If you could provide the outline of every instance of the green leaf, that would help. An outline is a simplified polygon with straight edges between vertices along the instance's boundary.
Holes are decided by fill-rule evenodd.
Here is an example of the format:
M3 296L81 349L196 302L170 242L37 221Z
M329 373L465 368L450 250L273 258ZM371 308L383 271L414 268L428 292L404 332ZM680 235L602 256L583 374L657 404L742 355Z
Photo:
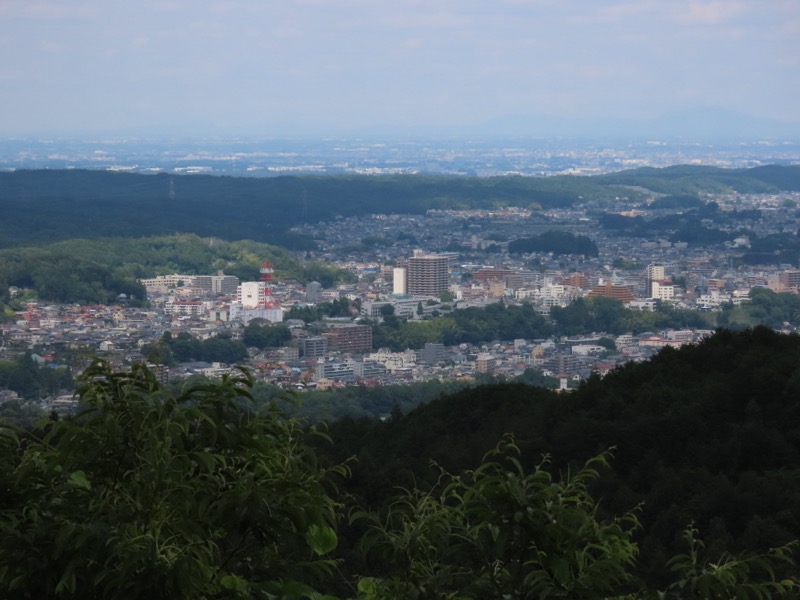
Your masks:
M327 554L337 547L338 541L336 533L332 528L325 526L320 526L316 524L312 524L308 529L306 535L306 539L309 545L316 554L320 556Z
M220 584L224 589L235 592L238 594L249 594L249 587L247 581L241 578L231 574L226 574L220 580Z
M370 577L365 577L358 580L357 589L359 593L369 599L377 598L380 591L379 579Z
M87 490L91 490L91 484L86 477L85 473L81 470L78 470L71 473L68 482L72 486Z
M58 595L62 592L74 592L76 587L76 580L75 573L70 571L63 575L58 583L55 588L55 594Z

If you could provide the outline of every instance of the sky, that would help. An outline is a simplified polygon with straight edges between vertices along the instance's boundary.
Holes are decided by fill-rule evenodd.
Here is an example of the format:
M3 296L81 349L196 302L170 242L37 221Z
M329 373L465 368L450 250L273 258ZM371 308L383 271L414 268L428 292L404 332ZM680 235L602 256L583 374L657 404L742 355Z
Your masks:
M798 124L800 113L800 0L135 0L0 0L0 136L55 134L182 134L215 135L352 132L386 129L467 128L486 123L543 116L566 119L646 119L701 106Z

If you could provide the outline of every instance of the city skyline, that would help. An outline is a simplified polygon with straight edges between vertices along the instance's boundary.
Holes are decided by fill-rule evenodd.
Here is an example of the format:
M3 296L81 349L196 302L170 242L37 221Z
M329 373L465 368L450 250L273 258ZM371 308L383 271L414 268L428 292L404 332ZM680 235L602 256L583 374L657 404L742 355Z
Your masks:
M509 133L556 135L586 131L599 134L615 128L668 130L681 120L702 123L717 114L721 130L740 124L745 134L796 134L800 129L796 106L800 83L800 5L790 0L732 2L683 0L667 3L650 0L593 2L444 0L433 4L409 0L390 3L355 0L292 0L280 3L222 0L125 3L88 0L70 4L37 0L24 3L0 2L0 47L8 59L0 69L0 135L288 135L359 134L373 132Z

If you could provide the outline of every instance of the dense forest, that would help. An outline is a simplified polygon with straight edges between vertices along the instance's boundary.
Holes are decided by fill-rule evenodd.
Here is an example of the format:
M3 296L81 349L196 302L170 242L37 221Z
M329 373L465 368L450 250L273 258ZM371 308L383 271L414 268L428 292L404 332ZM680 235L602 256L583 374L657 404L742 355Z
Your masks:
M306 427L272 403L253 412L253 382L247 373L169 391L142 365L121 373L98 361L77 383L84 410L70 419L46 419L33 429L0 428L0 585L8 598L50 597L77 598L411 598L612 598L645 599L797 597L796 552L800 512L800 338L760 327L738 332L723 330L698 344L664 350L648 362L624 365L604 378L594 377L566 395L523 384L491 384L450 394L404 415L398 410L386 421L344 419L322 429Z
M572 393L563 394L518 383L493 384L465 390L423 406L403 417L397 413L388 423L345 420L330 424L329 433L336 443L322 448L337 461L357 455L344 489L372 506L382 504L395 488L435 485L439 474L433 463L451 473L473 468L504 434L512 434L521 451L520 462L529 469L548 455L556 472L567 473L589 457L611 449L610 467L592 488L604 514L620 514L636 508L644 527L636 536L641 552L639 567L649 580L664 581L669 577L667 557L680 551L682 529L692 522L706 540L707 552L716 559L728 552L761 551L800 538L800 336L778 334L764 326L739 332L722 331L696 345L664 350L648 362L622 366L604 378L592 377Z
M661 169L647 168L594 177L561 176L544 178L502 177L480 178L433 176L357 176L240 178L199 175L144 175L114 172L71 170L49 171L20 171L0 173L0 248L84 237L142 237L182 232L230 240L249 239L297 250L310 248L311 240L286 232L295 223L328 221L335 217L377 213L421 213L434 208L492 208L509 205L545 208L570 206L584 199L606 202L621 196L635 198L641 194L633 186L673 195L737 191L765 193L800 189L800 166L768 166L749 169L680 166Z

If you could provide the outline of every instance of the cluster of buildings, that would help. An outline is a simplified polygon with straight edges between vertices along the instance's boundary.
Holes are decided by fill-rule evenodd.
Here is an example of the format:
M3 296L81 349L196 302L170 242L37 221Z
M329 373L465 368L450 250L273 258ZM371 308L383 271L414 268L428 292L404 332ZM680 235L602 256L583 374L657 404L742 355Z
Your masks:
M616 298L631 307L650 311L658 302L685 298L684 290L671 281L664 265L650 264L633 285L584 273L557 273L459 264L454 255L415 252L397 266L351 265L359 274L359 283L324 289L316 282L274 281L272 264L262 263L260 281L244 282L222 273L211 276L171 275L142 280L151 299L147 310L128 306L54 306L30 302L15 322L1 325L0 358L8 358L22 349L33 349L43 364L81 367L90 356L99 355L122 367L143 358L142 346L159 341L166 330L175 335L184 332L200 340L222 334L240 339L245 325L255 319L265 325L282 323L293 337L284 347L259 351L251 349L248 365L264 380L287 387L320 389L351 384L392 384L436 378L473 379L490 375L515 377L532 368L561 380L562 387L593 372L603 373L624 361L645 359L661 348L695 341L710 331L655 332L637 336L613 336L602 332L574 339L530 340L495 340L479 346L465 344L455 347L429 343L399 352L373 347L373 324L390 314L409 319L424 319L464 307L485 305L502 300L508 303L529 302L544 314L553 306L563 306L578 297L600 295ZM293 306L310 306L343 298L361 309L346 317L330 318L308 325L297 319L286 319L285 312ZM219 375L231 366L194 363L175 367L163 376ZM727 294L722 284L697 298L713 309ZM800 285L800 271L785 271L772 278L779 285Z
M612 297L633 310L651 311L664 301L676 307L714 313L723 307L747 302L752 288L763 287L778 292L797 293L800 285L799 265L745 265L734 261L750 243L744 234L726 245L706 246L661 238L649 239L615 236L603 230L587 207L572 207L541 212L520 209L489 211L432 211L427 215L371 215L300 228L320 243L320 249L310 257L353 271L358 282L324 289L319 283L275 280L271 263L261 264L259 281L242 281L231 275L168 275L142 280L150 298L147 310L128 306L51 306L30 302L13 322L0 324L0 359L11 359L22 350L32 350L43 365L68 365L77 371L91 355L100 354L121 367L142 357L142 346L158 341L166 331L204 339L222 334L238 339L249 322L287 327L292 339L283 347L260 351L251 348L248 364L262 379L287 387L324 387L354 384L383 384L439 378L469 379L489 375L515 376L532 368L567 382L630 360L643 360L663 347L695 341L709 331L669 331L617 336L602 332L570 340L493 340L479 346L446 347L428 343L396 353L374 346L373 323L391 316L413 320L425 319L464 308L495 303L528 303L543 315L583 297ZM718 201L762 216L737 223L758 235L798 231L798 213L785 207L800 202L800 193L768 196L722 198ZM596 257L551 254L509 255L506 240L553 228L569 229L591 237L600 251ZM349 315L308 324L286 316L291 307L308 307L345 298L353 309ZM168 376L224 373L227 365L197 364L174 366ZM365 231L382 242L357 251ZM608 209L630 208L624 198Z
M185 275L175 274L139 280L147 291L149 300L159 296L166 296L163 306L166 315L196 317L205 315L210 311L215 320L240 322L245 325L253 319L261 319L271 322L279 322L283 320L283 312L272 296L272 278L274 270L270 262L265 260L260 267L261 281L240 282L238 277L232 276L219 272L215 276L201 275ZM221 306L217 303L210 305L201 298L227 297L234 294L236 298Z

